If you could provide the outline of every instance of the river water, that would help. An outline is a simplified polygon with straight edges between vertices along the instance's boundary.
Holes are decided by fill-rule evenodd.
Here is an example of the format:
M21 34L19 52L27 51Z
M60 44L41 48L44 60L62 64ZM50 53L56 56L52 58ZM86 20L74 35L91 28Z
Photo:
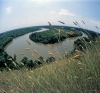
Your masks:
M68 38L63 41L59 43L51 44L46 44L36 43L30 40L29 37L29 35L33 32L26 34L22 36L16 38L5 47L5 51L10 55L13 57L15 53L17 57L16 61L17 59L17 63L18 61L19 63L24 56L28 57L28 58L33 60L33 61L35 60L40 56L44 57L46 59L47 57L54 56L56 59L64 55L70 51L72 51L74 48L73 41L74 41L78 38L76 37L72 38ZM48 30L44 28L40 28L42 29L34 32L37 32L45 31ZM36 51L40 54L38 56L38 54L34 52L34 50L38 50ZM27 40L31 43L30 45L25 41ZM87 37L87 35L83 33L83 36ZM26 48L29 48L29 50L26 50ZM51 53L53 54L50 55L50 53ZM24 55L21 54L23 53ZM49 52L49 55L48 53Z

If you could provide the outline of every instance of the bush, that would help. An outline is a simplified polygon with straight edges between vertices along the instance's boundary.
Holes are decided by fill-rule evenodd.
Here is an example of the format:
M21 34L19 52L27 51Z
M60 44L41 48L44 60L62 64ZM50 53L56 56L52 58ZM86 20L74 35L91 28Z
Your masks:
M55 61L55 58L53 57L48 57L46 61L47 63Z

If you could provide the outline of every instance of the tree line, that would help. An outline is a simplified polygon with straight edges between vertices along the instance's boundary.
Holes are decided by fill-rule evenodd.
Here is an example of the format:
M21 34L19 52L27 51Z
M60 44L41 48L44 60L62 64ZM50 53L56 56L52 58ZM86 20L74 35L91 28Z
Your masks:
M77 30L73 31L70 29L71 30L67 29L57 29L59 28L56 29L52 28L46 31L42 32L40 32L38 34L38 32L30 34L29 38L33 41L36 42L46 44L52 44L60 42L67 38L71 37L82 36L82 35L81 31Z
M37 27L25 27L27 28L22 28L9 31L5 32L0 34L0 69L2 69L6 67L7 64L7 68L8 67L12 69L16 67L14 67L14 63L17 64L18 64L15 59L16 59L16 55L14 55L14 58L7 54L7 51L6 53L4 49L7 44L15 38L30 32L31 32L41 29Z
M31 68L35 68L39 66L44 63L47 63L55 61L55 58L53 57L49 57L45 60L47 61L44 61L43 57L39 57L38 59L33 62L33 61L28 59L27 57L23 57L23 58L19 64L16 60L16 55L13 56L13 57L7 54L7 53L4 48L5 48L5 46L15 38L21 36L30 32L34 32L35 31L40 30L40 29L45 27L49 29L51 27L47 26L32 26L34 27L29 27L17 29L11 30L0 34L0 71L5 70L3 69L7 70L14 69L19 69L23 67L28 67L30 69Z
M78 49L79 50L84 51L82 50L86 50L87 43L89 45L91 45L92 42L93 44L96 40L98 36L99 38L100 34L100 33L94 32L95 31L85 30L83 29L82 31L89 37L84 37L80 38L75 41L74 42L75 47L74 50Z

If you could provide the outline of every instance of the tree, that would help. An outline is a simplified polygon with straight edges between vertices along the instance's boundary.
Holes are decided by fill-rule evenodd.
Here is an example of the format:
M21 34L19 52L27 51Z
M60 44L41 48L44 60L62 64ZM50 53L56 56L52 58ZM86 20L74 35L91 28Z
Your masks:
M46 61L47 63L55 61L55 58L53 57L48 57Z

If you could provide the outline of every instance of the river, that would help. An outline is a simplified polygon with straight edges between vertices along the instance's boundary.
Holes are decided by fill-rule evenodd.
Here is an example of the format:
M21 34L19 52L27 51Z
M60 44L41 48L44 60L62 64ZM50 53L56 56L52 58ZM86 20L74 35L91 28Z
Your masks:
M46 44L36 43L30 40L29 37L29 35L33 32L26 34L22 36L18 37L14 39L5 47L5 51L10 55L13 57L15 53L17 57L16 61L17 59L17 63L18 61L19 63L24 56L29 57L27 58L34 60L32 61L36 60L39 56L41 56L46 59L47 57L54 56L56 59L60 57L61 56L65 55L65 53L69 53L68 52L73 50L74 47L73 42L74 41L78 38L76 37L72 38L68 38L63 41L59 43L51 44ZM42 29L34 32L37 32L45 31L48 29L42 28L40 28ZM34 50L37 50L39 54L39 55L34 52ZM27 40L31 43L30 45L25 41ZM87 35L83 33L83 36L87 37ZM29 48L29 50L26 50L26 48ZM60 54L57 54L57 50L58 52ZM53 54L50 55L50 53L51 53ZM21 54L23 53L24 55ZM51 47L52 45L52 49ZM49 52L49 55L48 53Z

